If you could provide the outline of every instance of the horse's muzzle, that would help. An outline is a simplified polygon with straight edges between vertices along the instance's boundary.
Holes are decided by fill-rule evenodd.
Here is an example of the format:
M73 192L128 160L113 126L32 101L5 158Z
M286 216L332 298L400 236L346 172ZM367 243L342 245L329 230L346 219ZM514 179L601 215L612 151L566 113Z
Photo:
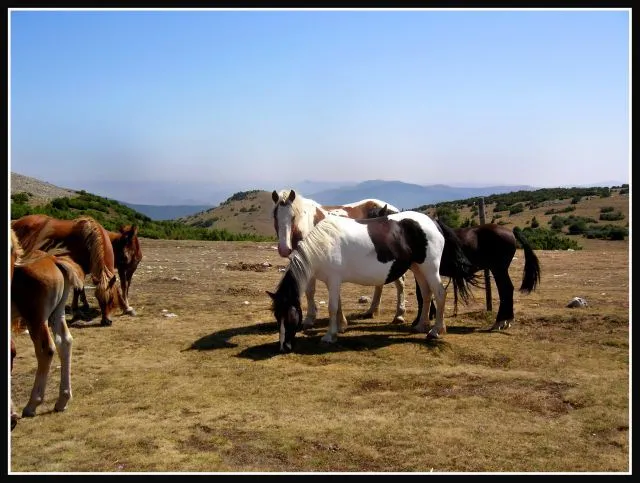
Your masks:
M292 249L285 246L278 245L278 252L280 256L285 258L289 257L292 251Z

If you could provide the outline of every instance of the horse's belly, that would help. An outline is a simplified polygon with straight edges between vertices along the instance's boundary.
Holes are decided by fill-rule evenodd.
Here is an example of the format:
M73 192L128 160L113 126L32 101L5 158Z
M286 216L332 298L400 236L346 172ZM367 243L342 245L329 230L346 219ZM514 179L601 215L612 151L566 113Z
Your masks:
M380 263L376 258L372 258L363 264L341 263L337 268L336 273L341 281L367 286L372 286L384 284L389 274L392 264L391 262L387 263Z

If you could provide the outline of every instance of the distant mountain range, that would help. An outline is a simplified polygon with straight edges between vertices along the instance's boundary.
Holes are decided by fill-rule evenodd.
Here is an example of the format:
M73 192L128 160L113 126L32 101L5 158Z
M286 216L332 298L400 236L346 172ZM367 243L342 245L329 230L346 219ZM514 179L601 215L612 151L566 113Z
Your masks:
M154 205L136 204L125 202L120 202L138 212L143 214L156 221L167 220L173 220L208 210L214 207L213 205Z
M524 185L503 185L483 187L454 187L440 184L426 186L396 181L371 180L362 182L352 186L346 186L308 194L300 193L305 197L313 199L322 204L329 205L349 203L368 198L374 198L388 202L400 209L410 209L427 204L464 199L523 190L533 190L535 187Z
M452 186L440 184L428 185L421 185L399 181L370 180L357 183L345 181L320 181L305 180L289 185L266 187L255 187L268 193L275 190L294 188L302 195L323 204L333 205L353 202L368 198L376 198L390 203L400 209L410 209L429 204L518 191L531 191L539 188L527 185L466 186ZM118 201L147 216L154 220L172 220L186 217L211 210L221 204L235 193L243 190L237 186L221 186L208 183L178 184L137 181L113 182L78 182L63 184L68 187L60 193L73 194L73 190L83 190ZM52 187L48 183L11 172L11 192L20 191L35 191L31 184ZM590 186L616 186L622 183L610 182Z

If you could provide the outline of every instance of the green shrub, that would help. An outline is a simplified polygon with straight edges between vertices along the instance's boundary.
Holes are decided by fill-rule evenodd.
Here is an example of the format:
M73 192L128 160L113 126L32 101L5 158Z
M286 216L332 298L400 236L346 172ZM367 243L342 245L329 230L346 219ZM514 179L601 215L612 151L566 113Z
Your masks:
M20 204L26 204L29 200L30 195L24 192L20 192L22 193L18 193L11 195L11 199L13 203Z
M533 249L546 250L562 250L571 249L578 250L583 248L575 240L558 234L550 230L543 228L536 228L526 227L521 230L531 245Z
M624 215L619 210L618 212L608 213L600 213L599 219L601 220L608 221L613 221L624 220Z

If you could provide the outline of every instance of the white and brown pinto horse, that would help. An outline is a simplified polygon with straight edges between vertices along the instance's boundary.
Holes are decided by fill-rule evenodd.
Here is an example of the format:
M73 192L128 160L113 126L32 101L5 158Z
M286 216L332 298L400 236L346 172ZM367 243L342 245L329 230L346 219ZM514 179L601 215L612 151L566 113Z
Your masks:
M337 341L337 333L345 331L344 317L339 315L340 287L343 282L377 286L392 282L404 274L408 269L412 271L424 297L428 301L433 293L436 306L436 323L429 331L428 312L423 310L416 328L417 332L428 332L427 339L437 338L446 331L443 316L445 301L445 292L439 272L441 258L445 243L445 236L430 217L422 213L408 211L371 219L353 219L328 215L314 227L291 254L289 266L279 284L275 293L267 292L272 299L272 309L279 326L280 351L287 352L292 351L295 333L302 328L302 313L300 305L300 296L312 279L317 278L325 283L329 292L329 305L330 321L328 331L320 340L331 343ZM470 264L464 256L456 257L458 264L455 276L462 287L470 275Z
M71 359L72 337L65 320L65 303L72 287L83 287L84 271L72 259L64 249L55 250L56 255L37 250L25 254L14 231L10 229L11 240L10 257L11 291L11 322L12 332L26 328L32 340L37 361L37 367L34 383L29 401L22 411L22 417L35 417L37 407L43 402L46 385L54 353L57 349L61 364L59 395L54 407L55 411L64 411L72 397L71 382ZM15 427L18 417L11 397L11 429ZM11 371L15 354L15 345L12 337L11 342ZM53 329L53 339L49 330L48 323Z
M344 205L321 205L312 199L306 198L292 190L283 190L279 193L275 190L271 193L274 204L273 214L275 231L278 238L278 252L283 257L288 257L297 247L300 241L304 239L321 220L330 215L355 219L366 219L374 217L381 209L385 209L385 213L398 213L398 209L388 203L374 199L368 199ZM317 311L315 300L315 280L311 279L306 287L307 313L302 326L306 329L311 328L315 322ZM396 312L393 321L395 323L403 323L405 311L404 272L401 277L397 278L394 282L396 286L397 294ZM370 318L378 315L383 285L376 285L370 307L360 318Z

